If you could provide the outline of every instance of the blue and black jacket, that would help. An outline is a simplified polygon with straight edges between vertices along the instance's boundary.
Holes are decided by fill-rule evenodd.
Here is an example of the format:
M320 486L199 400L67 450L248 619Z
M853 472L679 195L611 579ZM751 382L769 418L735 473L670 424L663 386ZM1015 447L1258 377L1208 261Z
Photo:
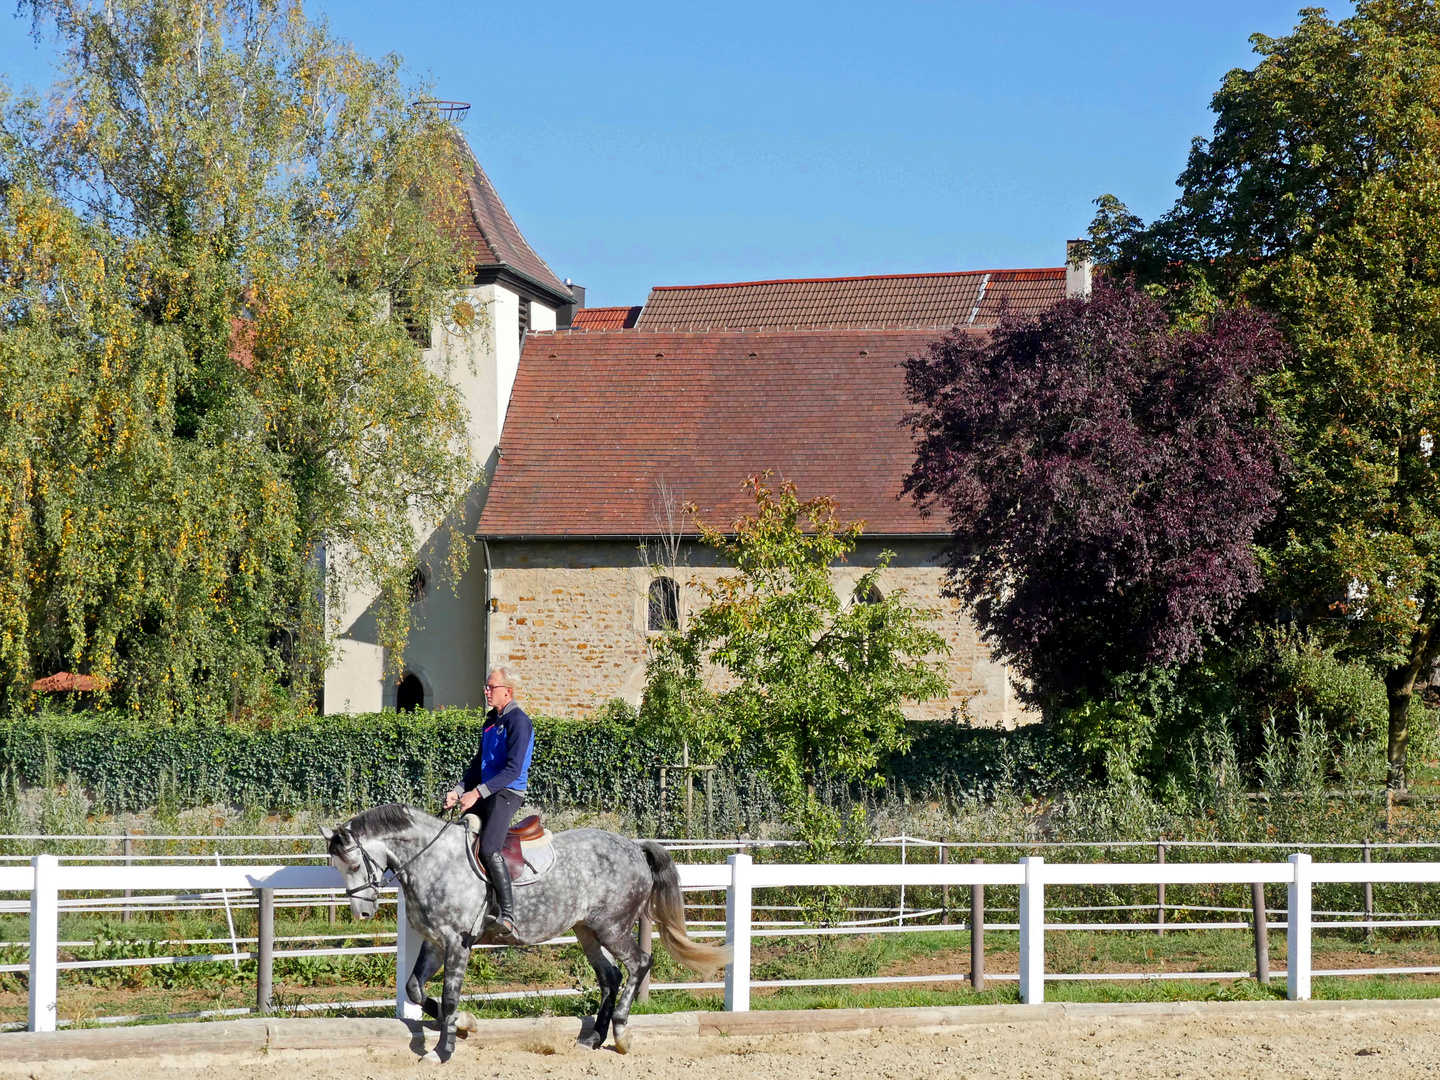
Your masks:
M528 771L534 751L534 731L532 721L513 699L501 712L491 711L487 716L479 751L465 771L462 781L462 790L478 789L482 799L498 791L509 789L523 794L528 786Z

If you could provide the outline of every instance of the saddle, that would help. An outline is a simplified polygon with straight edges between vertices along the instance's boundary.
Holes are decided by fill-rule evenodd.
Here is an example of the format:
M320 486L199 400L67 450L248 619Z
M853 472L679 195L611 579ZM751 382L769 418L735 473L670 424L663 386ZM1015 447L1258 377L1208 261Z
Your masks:
M541 816L536 814L525 817L509 828L502 849L502 854L514 886L527 884L541 876L553 863L553 852L548 849L554 834L544 827ZM479 839L478 834L474 840L475 864L483 870L480 855Z

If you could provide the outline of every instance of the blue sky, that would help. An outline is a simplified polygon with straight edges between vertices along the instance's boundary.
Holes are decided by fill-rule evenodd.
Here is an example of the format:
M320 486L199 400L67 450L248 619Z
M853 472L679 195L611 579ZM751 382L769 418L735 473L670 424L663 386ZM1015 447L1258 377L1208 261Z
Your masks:
M327 16L334 32L370 54L398 53L417 77L432 79L439 96L473 103L464 131L529 241L558 273L588 287L589 305L641 303L651 285L787 277L1059 265L1065 239L1084 233L1096 195L1112 191L1147 219L1169 206L1191 137L1210 131L1209 100L1227 69L1253 65L1250 33L1284 34L1296 22L1297 0L1209 0L1205 3L948 3L513 4L332 0L306 9ZM0 64L14 86L50 82L48 45L36 47L21 19L0 18Z

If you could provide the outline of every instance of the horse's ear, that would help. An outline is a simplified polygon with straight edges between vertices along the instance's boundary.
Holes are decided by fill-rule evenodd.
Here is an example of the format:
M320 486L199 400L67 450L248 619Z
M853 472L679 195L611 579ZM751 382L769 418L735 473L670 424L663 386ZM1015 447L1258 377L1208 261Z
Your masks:
M327 843L327 844L333 840L336 834L334 831L324 826L320 826L320 832L322 837Z

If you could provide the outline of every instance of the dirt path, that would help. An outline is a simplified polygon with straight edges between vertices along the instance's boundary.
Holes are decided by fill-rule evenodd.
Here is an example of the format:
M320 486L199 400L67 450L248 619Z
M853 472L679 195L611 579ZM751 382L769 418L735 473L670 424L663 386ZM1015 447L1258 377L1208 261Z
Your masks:
M1247 1080L1435 1076L1440 1070L1440 1008L1433 1010L1386 1010L1327 1015L1209 1016L1138 1018L1103 1017L951 1028L941 1032L905 1030L743 1037L637 1037L633 1053L625 1058L609 1050L581 1051L555 1041L538 1040L524 1048L487 1049L473 1041L461 1044L450 1064L417 1070L415 1054L409 1050L281 1051L245 1057L198 1056L181 1059L138 1059L109 1063L54 1062L38 1066L0 1066L0 1078L128 1080L138 1076L208 1080L388 1080L424 1072L439 1076L493 1080L621 1080L733 1080L738 1074L752 1080L972 1080L995 1077L1047 1080L1125 1080L1155 1077L1210 1080L1218 1076L1244 1076Z

